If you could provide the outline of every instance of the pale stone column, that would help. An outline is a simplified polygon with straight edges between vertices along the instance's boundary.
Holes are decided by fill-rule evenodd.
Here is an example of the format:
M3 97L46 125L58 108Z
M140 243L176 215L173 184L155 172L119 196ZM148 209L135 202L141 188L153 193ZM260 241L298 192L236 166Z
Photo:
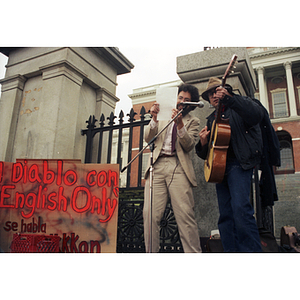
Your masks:
M287 83L288 92L290 111L290 116L297 116L296 102L294 88L292 73L292 63L290 62L285 62L284 65L286 73Z
M15 137L13 139L13 144L11 156L12 161L19 158L52 159L65 159L74 158L74 153L76 145L75 140L77 126L77 119L79 108L80 89L85 75L70 63L64 60L40 67L42 74L28 79L25 84L21 103L15 111L16 119Z
M262 104L267 110L269 112L268 96L267 95L266 83L264 79L264 68L262 67L258 67L257 69L259 85L259 90L260 100Z
M95 113L97 117L100 117L101 116L99 115L103 113L105 117L109 117L111 112L114 112L117 100L118 101L120 100L114 95L104 88L98 88L96 91L96 108Z
M79 70L67 61L63 61L42 67L43 89L43 102L41 106L39 117L37 123L44 128L36 143L34 158L44 158L53 159L60 158L62 159L73 158L76 145L75 143L77 118L79 110L79 102L81 85L86 75Z
M1 80L2 88L2 94L0 102L0 126L1 130L0 135L0 161L5 161L12 162L12 154L16 131L17 121L18 117L18 113L21 102L22 94L26 80L24 76L19 75L15 75Z

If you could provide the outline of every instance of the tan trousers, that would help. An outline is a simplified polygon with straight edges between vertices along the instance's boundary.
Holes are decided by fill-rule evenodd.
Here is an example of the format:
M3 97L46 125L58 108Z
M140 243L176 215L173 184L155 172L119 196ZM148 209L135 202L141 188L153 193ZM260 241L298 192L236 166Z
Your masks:
M197 225L194 214L194 202L192 188L176 156L172 157L161 157L154 163L153 180L152 220L152 252L159 252L160 236L160 222L166 207L169 193L171 201L181 240L183 246L184 252L188 253L195 252L202 252L200 242ZM144 197L144 209L143 213L144 221L144 235L146 250L149 253L150 239L150 176L148 176L145 186Z

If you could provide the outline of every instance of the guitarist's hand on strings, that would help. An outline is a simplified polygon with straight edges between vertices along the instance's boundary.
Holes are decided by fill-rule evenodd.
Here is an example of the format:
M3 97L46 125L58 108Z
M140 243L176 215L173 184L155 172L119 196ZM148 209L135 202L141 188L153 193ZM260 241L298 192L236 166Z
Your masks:
M210 131L207 130L207 126L206 126L200 131L199 135L201 144L203 146L208 143L208 136L210 132Z

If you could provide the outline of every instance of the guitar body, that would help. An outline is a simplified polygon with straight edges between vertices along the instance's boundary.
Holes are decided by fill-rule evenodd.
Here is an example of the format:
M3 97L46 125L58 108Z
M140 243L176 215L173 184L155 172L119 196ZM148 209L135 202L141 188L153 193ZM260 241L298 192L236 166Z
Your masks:
M216 183L220 183L223 179L225 171L226 165L227 152L229 145L231 133L231 129L228 120L223 120L223 123L213 123L213 128L215 125L214 135L211 135L209 143L209 147L207 157L204 164L204 174L206 182Z

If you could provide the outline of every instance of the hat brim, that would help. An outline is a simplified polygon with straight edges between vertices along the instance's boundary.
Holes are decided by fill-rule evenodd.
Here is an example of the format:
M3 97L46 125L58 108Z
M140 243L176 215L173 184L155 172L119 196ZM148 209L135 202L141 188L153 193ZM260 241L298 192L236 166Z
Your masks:
M215 88L220 86L222 84L216 84L212 86L210 86L210 88L204 91L201 95L201 97L205 100L209 102L208 92L209 93L212 89L216 89Z

